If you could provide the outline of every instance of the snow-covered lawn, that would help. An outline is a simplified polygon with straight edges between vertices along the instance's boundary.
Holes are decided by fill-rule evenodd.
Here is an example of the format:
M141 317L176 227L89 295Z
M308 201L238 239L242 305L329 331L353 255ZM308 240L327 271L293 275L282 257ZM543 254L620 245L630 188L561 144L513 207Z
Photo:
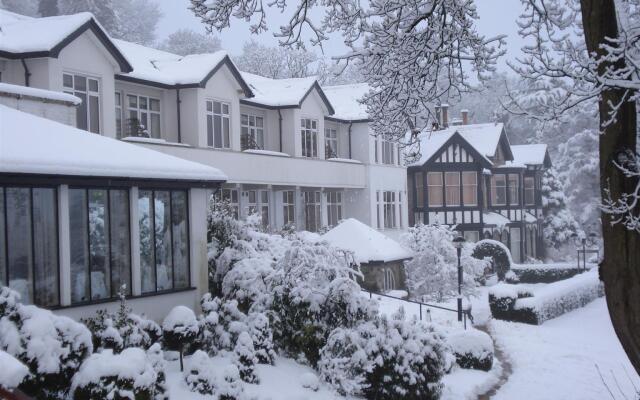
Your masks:
M610 321L605 299L599 298L586 306L537 326L494 320L490 321L490 328L497 345L502 347L510 359L513 371L507 382L497 393L494 399L511 399L522 398L525 393L528 400L568 399L585 400L598 400L611 398L603 379L614 394L616 399L633 398L634 389L633 384L640 388L640 380L619 343ZM601 379L598 369L603 373Z

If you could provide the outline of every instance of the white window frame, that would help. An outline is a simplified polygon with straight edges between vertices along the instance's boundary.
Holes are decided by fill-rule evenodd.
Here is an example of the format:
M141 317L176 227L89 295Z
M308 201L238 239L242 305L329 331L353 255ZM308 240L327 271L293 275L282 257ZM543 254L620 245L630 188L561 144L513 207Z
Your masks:
M216 201L226 200L233 211L233 216L235 219L239 219L240 204L239 201L239 190L236 188L221 188L217 194Z
M206 99L206 109L207 145L209 147L220 149L229 149L231 146L231 106L229 102L215 99ZM220 145L216 145L215 117L220 118ZM220 104L220 111L216 112L216 104ZM225 122L226 120L227 131L225 133Z
M327 221L328 226L336 226L342 219L342 209L343 191L326 191Z
M127 121L132 120L132 113L135 113L141 127L144 127L144 130L150 138L161 139L161 101L157 98L131 93L127 93L126 96ZM151 122L153 116L156 116L158 120L158 131L154 132L152 129L153 125ZM131 126L129 122L127 125L127 134L131 136L137 135L137 132L131 132ZM158 108L157 110L151 110L151 101L157 102ZM130 98L135 98L136 100L135 106L131 106ZM141 107L141 98L146 102L146 108ZM143 123L146 118L146 125Z
M393 191L383 191L383 217L384 225L383 225L385 229L393 229L397 227L396 220L396 193Z
M115 91L115 101L114 99L115 107L115 111L116 137L121 139L124 135L123 123L123 93L119 91Z
M312 232L318 232L322 227L322 220L321 191L310 190L312 191L303 191L303 196L305 219L305 230ZM313 215L310 214L313 209Z
M260 214L261 218L261 224L264 229L268 229L269 225L269 190L249 190L245 192L247 199L247 205L245 209L247 216L256 213Z
M101 106L101 82L99 78L81 73L67 71L63 71L63 90L64 92L84 99L76 111L76 127L94 133L100 134L101 132L102 119ZM85 121L86 119L86 127L83 127L78 124L82 109L86 110ZM81 78L85 79L85 90L75 87L76 78ZM94 127L92 120L92 114L95 110L97 114L97 127ZM91 101L88 100L92 97L97 97L97 109L91 105ZM65 84L65 76L70 76L72 81L71 86ZM92 90L90 87L90 81L96 82L97 90Z
M282 192L283 216L283 226L290 225L295 225L296 218L295 191L291 190Z
M301 134L301 151L302 157L313 158L318 158L318 132L319 124L317 119L307 118L302 117L301 120L300 130Z
M261 150L264 149L264 131L265 125L263 116L247 113L241 113L241 138L242 150L253 149L257 149ZM247 136L247 140L243 141L243 136ZM253 141L249 142L249 138Z
M339 156L337 129L336 128L327 127L325 130L325 158L329 159L330 158L338 158ZM330 153L330 149L333 150L333 153Z
M382 163L386 165L396 165L395 158L395 148L394 150L395 143L389 140L383 139L382 142Z

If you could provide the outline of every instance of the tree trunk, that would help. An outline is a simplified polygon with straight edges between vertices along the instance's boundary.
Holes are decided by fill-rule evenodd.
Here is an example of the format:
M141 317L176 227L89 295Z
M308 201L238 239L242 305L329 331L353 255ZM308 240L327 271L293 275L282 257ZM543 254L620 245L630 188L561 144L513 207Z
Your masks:
M617 335L634 368L640 375L640 234L628 230L621 224L611 225L611 217L603 213L601 218L604 243L604 257L599 269L600 277L605 286L606 299L611 319ZM612 199L618 199L622 193L631 193L635 188L637 180L626 178L612 163L617 152L625 150L636 152L636 107L634 102L625 102L619 109L616 121L605 127L599 143L601 192L604 196L603 188L610 188ZM600 44L604 42L605 37L616 37L618 32L614 0L581 0L582 16L586 43L589 52L601 53ZM605 121L609 119L610 108L607 104L618 104L625 94L624 90L615 90L603 91L599 104L600 121ZM625 61L619 61L617 67ZM600 71L605 68L603 64Z

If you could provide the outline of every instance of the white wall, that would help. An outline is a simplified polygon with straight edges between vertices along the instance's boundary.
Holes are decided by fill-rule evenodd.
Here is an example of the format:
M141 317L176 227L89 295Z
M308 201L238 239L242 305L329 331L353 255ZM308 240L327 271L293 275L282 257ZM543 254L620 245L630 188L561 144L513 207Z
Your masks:
M76 106L57 102L45 102L42 100L34 98L24 97L19 98L15 96L0 94L0 104L25 112L59 122L71 126L75 126L76 122Z

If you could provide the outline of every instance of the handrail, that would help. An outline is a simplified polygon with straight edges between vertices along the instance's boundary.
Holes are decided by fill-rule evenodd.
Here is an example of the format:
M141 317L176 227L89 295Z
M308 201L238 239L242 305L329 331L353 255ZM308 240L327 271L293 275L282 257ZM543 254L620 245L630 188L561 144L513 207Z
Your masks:
M362 288L361 291L369 293L369 297L372 298L373 295L385 297L409 303L416 304L420 305L419 314L420 320L422 320L422 306L453 312L458 313L458 310L432 304L420 302L419 301L403 299L391 296L386 294L375 292L369 291ZM464 318L464 327L466 330L466 319L468 318L472 324L473 322L473 318L470 309L463 309L462 311ZM427 313L431 311L427 309Z

